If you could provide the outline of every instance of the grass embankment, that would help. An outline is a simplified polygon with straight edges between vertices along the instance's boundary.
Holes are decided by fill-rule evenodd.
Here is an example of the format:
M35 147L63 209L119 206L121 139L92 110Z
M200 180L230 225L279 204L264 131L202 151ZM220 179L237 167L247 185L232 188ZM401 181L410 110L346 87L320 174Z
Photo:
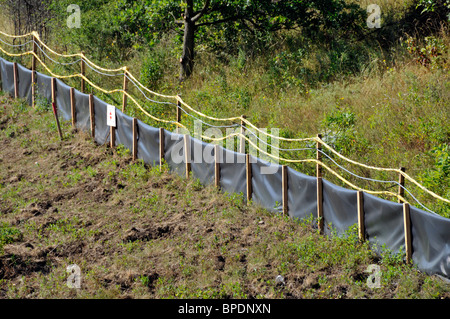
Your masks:
M68 123L63 123L64 141L59 141L52 112L41 107L35 110L2 95L0 114L0 249L0 298L7 298L292 298L450 298L450 287L436 276L427 276L402 262L403 256L385 253L380 259L366 243L358 243L356 232L352 231L344 238L321 236L308 220L303 223L269 213L253 205L247 206L240 196L222 194L212 187L203 187L194 178L187 179L132 161L128 152L119 147L115 150L95 144L87 134L73 131ZM73 264L79 265L81 273L81 289L67 287L68 273L65 268ZM370 274L365 272L370 264L379 264L381 271L381 288L371 288L366 284ZM284 276L284 283L276 284L277 275Z

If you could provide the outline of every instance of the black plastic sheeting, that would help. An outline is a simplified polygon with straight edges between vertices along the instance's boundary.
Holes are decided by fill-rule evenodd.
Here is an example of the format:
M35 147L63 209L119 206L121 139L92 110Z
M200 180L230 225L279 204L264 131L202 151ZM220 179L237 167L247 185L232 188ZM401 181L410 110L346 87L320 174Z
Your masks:
M90 120L89 99L89 95L81 92L75 89L74 92L75 105L75 109L76 127L83 130L88 131L90 131Z
M184 143L184 135L170 132L171 131L164 130L164 160L168 165L171 171L175 172L180 175L184 176L186 172L185 156Z
M150 126L146 124L139 120L137 120L137 158L142 160L146 163L153 166L159 165L159 129Z
M446 278L450 278L450 220L441 216L424 211L411 206L410 211L413 253L412 256L413 262L423 271L429 274L433 274L437 273Z
M0 58L1 73L2 85L2 89L3 91L8 93L12 96L16 95L15 94L14 77L14 70L13 63Z
M132 130L133 118L116 109L115 113L116 117L116 130L115 128L116 145L122 145L126 147L131 152L133 148L133 139ZM104 117L106 119L106 113Z
M228 193L242 194L245 200L247 198L246 179L246 173L245 154L239 153L226 149L222 147L219 147L220 169L220 180L219 184L222 190Z
M42 74L43 73L36 72L36 103L42 103L45 105L51 105L52 99L51 83L52 77Z
M23 99L30 105L32 104L31 87L31 81L32 71L26 68L19 64L17 65L18 73L18 96Z
M289 209L288 212L290 217L296 219L306 219L317 215L317 198L316 196L317 182L316 178L304 174L296 171L288 166L287 170L288 182L288 205Z
M71 120L71 108L70 91L70 87L60 80L56 78L56 104L58 111L58 115L62 117L65 121Z
M107 125L107 103L94 96L94 117L95 133L94 137L96 142L101 145L105 144L105 143L109 142L110 138L110 129ZM90 121L90 117L89 120Z
M190 159L192 176L198 179L204 185L209 185L214 184L215 172L215 155L214 144L206 143L202 141L198 140L194 138L190 138L190 147L191 151L190 155Z
M364 219L366 235L368 240L377 246L379 246L377 250L381 251L383 245L392 252L395 253L399 252L400 248L404 248L403 205L382 199L372 195L364 193Z
M282 213L282 170L280 165L275 165L257 158L250 156L250 162L252 166L252 201L257 204L273 212L277 212Z
M450 219L433 214L411 206L410 210L412 234L413 261L419 269L427 273L440 275L450 279ZM364 225L367 238L377 251L387 250L396 253L404 249L403 205L364 193L363 203L364 211ZM323 211L325 230L328 234L333 230L340 236L351 226L357 224L357 191L346 189L323 180ZM279 165L271 164L251 155L253 202L279 214L282 210L282 173ZM317 214L317 181L315 177L308 176L287 167L288 189L288 209L290 217L296 219L314 218ZM220 186L223 192L242 194L246 200L246 173L245 154L237 153L219 146ZM215 150L214 145L189 137L190 149L189 159L191 164L192 175L206 185L214 183L214 166ZM137 157L149 165L159 165L159 129L149 126L138 119L137 124ZM164 158L170 169L180 175L185 176L186 169L185 160L184 135L164 130ZM103 144L109 141L109 128L106 124L107 103L94 96L95 130L96 143ZM132 151L132 119L116 108L116 141ZM75 110L77 127L90 132L89 95L75 90ZM70 101L70 88L57 79L56 100L60 116L66 120L71 120ZM10 94L14 95L13 64L0 58L2 89ZM19 85L20 96L29 100L31 79L30 71L18 65ZM51 97L51 78L37 72L37 85L39 94L50 101Z
M334 229L338 235L342 235L350 227L358 222L357 213L357 191L345 189L345 188L335 185L326 180L322 180L323 194L323 216L326 233L331 232L331 229Z

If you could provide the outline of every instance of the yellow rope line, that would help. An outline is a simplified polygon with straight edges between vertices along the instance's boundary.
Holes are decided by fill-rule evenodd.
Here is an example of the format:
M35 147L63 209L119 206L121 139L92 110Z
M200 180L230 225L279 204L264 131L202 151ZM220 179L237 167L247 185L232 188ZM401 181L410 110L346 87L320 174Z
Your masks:
M213 138L208 136L201 136L202 138L207 139L214 141L221 141L227 138L234 136L240 136L245 139L259 151L266 155L271 157L276 160L280 160L293 163L303 163L307 162L319 164L346 184L357 190L376 195L386 195L398 198L399 199L406 203L408 203L405 198L398 194L388 191L373 191L361 188L355 185L343 177L324 163L315 159L306 159L300 160L284 159L280 157L270 154L265 151L261 149L255 144L247 137L238 132L232 133L226 136L217 138Z
M56 55L64 57L74 57L78 56L91 65L99 70L111 72L124 71L135 83L148 92L159 97L175 99L191 111L205 118L216 121L234 121L239 120L261 133L272 138L292 142L297 142L314 141L318 142L333 153L342 159L348 162L368 169L393 172L400 174L421 189L430 195L444 202L450 203L450 200L444 198L427 189L414 179L404 172L398 169L377 167L364 164L350 159L341 154L317 137L305 138L287 138L275 136L260 129L248 120L241 116L237 117L221 118L210 116L196 110L183 101L179 95L173 96L160 94L150 90L141 83L128 71L126 67L122 67L117 69L108 69L100 67L85 57L83 53L71 54L61 54L53 50L44 43L40 38L37 32L34 31L30 33L18 36L10 35L1 31L0 34L10 37L17 38L22 38L32 35L49 51ZM187 128L179 122L174 122L157 118L153 116L142 108L142 106L127 92L121 89L112 90L108 91L92 83L88 78L81 74L77 74L66 76L55 75L32 50L27 52L17 54L13 54L6 51L0 45L0 50L4 53L10 56L34 55L37 59L52 76L62 79L65 78L79 77L83 79L96 89L104 93L109 94L116 92L120 92L126 95L133 101L142 112L154 120L166 123L171 123L180 127ZM304 160L290 160L277 157L274 159L290 162L300 162ZM267 153L255 146L246 136L242 136L260 151L272 157L274 156ZM232 136L230 135L224 138Z
M115 69L108 69L101 67L97 65L93 62L88 59L83 53L67 54L62 54L57 52L53 50L43 42L40 38L38 33L34 31L32 34L41 45L49 51L54 54L58 56L67 58L74 57L79 57L81 58L92 66L100 70L108 72L114 72L125 71L127 67L123 67Z
M135 84L137 84L142 88L148 92L156 96L158 96L164 98L176 99L177 97L178 96L165 95L152 91L146 87L134 77L131 73L127 71L127 75L132 79Z
M8 37L15 38L20 38L27 37L34 34L35 31L22 35L11 35L4 32L0 31L0 35L1 34Z
M221 118L218 118L206 115L194 109L182 100L180 96L176 96L176 99L183 105L190 110L199 115L205 118L216 121L232 121L241 120L244 118L240 117Z
M445 202L450 203L450 200L446 199L433 192L429 190L423 186L418 182L400 169L388 168L384 168L367 165L353 160L346 157L335 150L330 146L317 137L312 138L320 143L334 154L348 162L369 169L381 171L394 172L400 174L405 177L405 178L430 195L440 200Z
M0 50L7 55L16 57L21 56L32 54L33 54L33 51L26 51L28 52L13 54L15 53L10 53L6 51L0 46Z
M137 107L145 114L149 117L156 121L172 124L176 125L180 127L187 128L182 124L175 121L171 121L157 118L149 113L138 103L134 97L127 92L122 89L106 90L100 87L95 84L82 74L78 74L66 75L64 76L53 73L51 69L32 51L21 53L16 54L10 53L6 51L0 46L0 50L4 53L10 56L16 56L33 55L47 71L50 75L56 78L63 79L77 77L82 78L94 88L104 93L109 94L118 92L126 95L130 100L134 102Z

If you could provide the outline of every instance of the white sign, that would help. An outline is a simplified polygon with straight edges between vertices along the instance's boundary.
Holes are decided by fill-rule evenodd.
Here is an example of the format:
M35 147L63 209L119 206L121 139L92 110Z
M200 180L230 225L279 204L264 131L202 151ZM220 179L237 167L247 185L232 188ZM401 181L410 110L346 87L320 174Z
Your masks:
M115 108L116 110L115 106L111 105L107 105L107 125L110 126L116 127L116 123Z

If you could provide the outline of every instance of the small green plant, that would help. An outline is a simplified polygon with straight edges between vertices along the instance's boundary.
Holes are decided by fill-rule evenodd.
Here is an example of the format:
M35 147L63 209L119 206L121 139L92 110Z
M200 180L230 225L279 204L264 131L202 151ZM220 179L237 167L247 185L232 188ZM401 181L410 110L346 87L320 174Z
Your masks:
M36 112L41 113L45 113L49 111L51 107L50 101L45 97L41 94L40 94L38 89L36 89L35 108Z
M445 54L448 49L445 44L442 38L438 38L434 36L429 36L424 38L424 42L422 47L418 44L417 40L412 37L407 38L404 43L409 53L413 55L418 63L426 67L434 69L438 68L442 68L446 66L448 62L445 58Z
M446 144L441 144L429 150L428 155L434 160L434 166L426 170L420 177L420 181L424 187L436 193L440 194L446 198L450 198L450 190L448 186L450 183L450 145ZM445 217L450 217L450 205L439 201L435 211Z
M0 224L0 253L3 253L3 249L4 245L12 243L21 239L22 237L22 233L16 228L5 223L1 223L3 224Z
M141 80L146 86L151 87L156 86L164 74L163 61L163 57L153 51L144 57L142 64L141 71Z
M325 118L322 122L322 126L323 126L326 132L323 138L326 142L334 147L337 151L347 153L351 151L355 148L356 140L356 134L357 134L355 129L356 117L355 113L345 109L341 110L338 106L335 110L325 116Z
M192 183L193 190L198 191L199 191L204 188L203 184L201 182L197 177L194 181L193 185Z
M131 151L122 144L120 144L116 146L116 148L117 154L121 157L129 157L131 153Z

